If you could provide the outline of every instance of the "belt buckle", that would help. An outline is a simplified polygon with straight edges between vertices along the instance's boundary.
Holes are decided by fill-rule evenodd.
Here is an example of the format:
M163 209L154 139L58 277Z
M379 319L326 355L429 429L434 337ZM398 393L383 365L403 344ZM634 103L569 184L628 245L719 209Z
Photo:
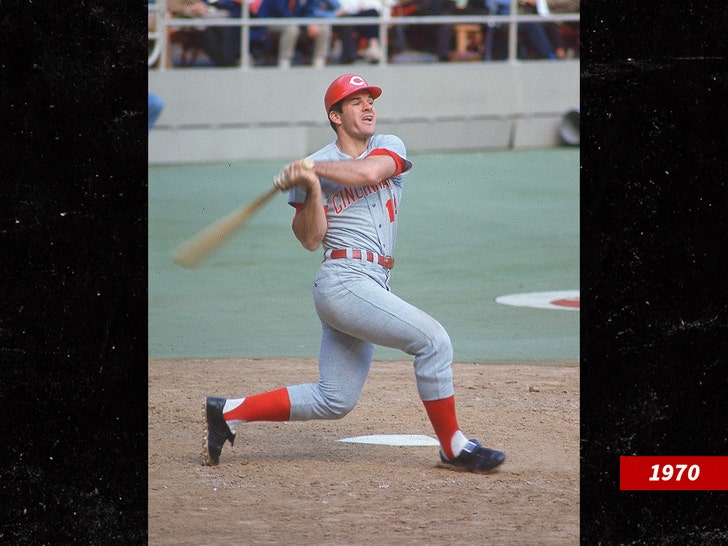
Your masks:
M384 256L383 258L383 262L382 264L385 268L392 269L394 264L394 260L393 257L389 256Z

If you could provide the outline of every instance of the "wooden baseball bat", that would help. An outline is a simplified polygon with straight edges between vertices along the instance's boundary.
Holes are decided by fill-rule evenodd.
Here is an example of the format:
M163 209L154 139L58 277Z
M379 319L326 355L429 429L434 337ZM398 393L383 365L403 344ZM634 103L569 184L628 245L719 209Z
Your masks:
M211 252L217 248L230 236L239 229L262 207L279 191L275 186L267 191L254 200L246 204L214 222L200 232L181 244L175 251L172 257L175 263L186 268L194 268Z
M197 234L180 245L174 253L172 257L175 263L187 268L194 268L211 252L218 247L231 235L240 228L265 204L278 192L279 183L286 180L283 172L274 178L274 186L259 197L216 221ZM300 164L302 168L310 170L314 168L314 162L309 158L303 158Z

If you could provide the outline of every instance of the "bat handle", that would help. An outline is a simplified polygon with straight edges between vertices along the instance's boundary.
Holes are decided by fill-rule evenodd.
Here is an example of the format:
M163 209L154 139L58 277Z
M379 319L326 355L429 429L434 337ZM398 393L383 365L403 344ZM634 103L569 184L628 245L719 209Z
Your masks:
M281 193L282 192L286 190L282 187L282 185L285 179L282 173L275 176L274 175L273 181L273 185L276 190L280 189Z
M287 179L283 171L277 175L273 179L273 183L274 187L281 189L281 191L285 191L285 187ZM315 166L314 161L307 157L300 161L300 166L307 170L313 170Z

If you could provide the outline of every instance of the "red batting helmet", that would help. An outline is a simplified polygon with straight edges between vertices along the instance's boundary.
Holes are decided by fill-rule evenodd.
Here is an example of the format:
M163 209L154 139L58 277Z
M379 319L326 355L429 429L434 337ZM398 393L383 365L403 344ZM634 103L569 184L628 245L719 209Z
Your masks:
M354 74L346 74L339 77L331 83L326 92L325 97L325 104L326 112L328 113L332 105L353 94L364 90L368 91L374 99L378 98L382 93L382 88L374 86L369 86L365 80L361 76Z

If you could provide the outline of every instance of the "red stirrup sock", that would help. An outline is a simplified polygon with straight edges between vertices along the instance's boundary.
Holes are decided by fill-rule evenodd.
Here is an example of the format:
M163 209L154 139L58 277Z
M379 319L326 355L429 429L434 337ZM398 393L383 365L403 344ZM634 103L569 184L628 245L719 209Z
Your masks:
M462 433L457 422L455 407L454 396L444 399L429 401L423 401L427 413L441 446L443 452L448 459L452 459L457 456L468 441L467 437Z
M223 416L226 421L242 422L263 421L288 421L290 418L290 411L291 405L289 395L286 388L282 388L277 390L250 396L240 399L228 399L225 404L223 411Z

